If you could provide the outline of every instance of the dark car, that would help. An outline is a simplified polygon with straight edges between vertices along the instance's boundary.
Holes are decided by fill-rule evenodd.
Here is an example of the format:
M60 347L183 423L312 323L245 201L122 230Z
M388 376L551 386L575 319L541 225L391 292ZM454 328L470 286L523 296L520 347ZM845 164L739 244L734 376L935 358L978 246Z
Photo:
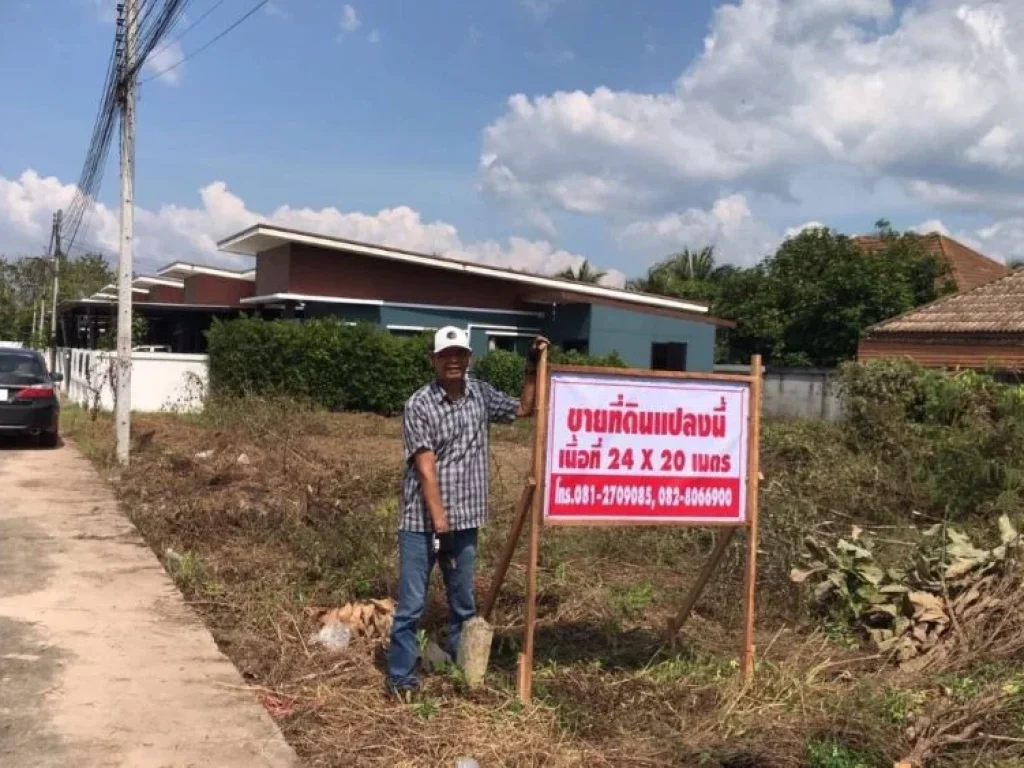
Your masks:
M30 349L0 347L0 435L8 434L29 435L38 439L43 446L55 448L59 441L59 397L54 385L62 377L49 374L45 363L40 353Z

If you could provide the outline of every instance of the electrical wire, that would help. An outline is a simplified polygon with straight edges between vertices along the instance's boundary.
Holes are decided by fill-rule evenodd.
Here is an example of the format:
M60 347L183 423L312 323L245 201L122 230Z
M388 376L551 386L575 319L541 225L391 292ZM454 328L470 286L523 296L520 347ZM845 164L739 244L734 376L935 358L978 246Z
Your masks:
M204 51L243 23L269 2L269 0L262 0L259 3L213 38L203 45L191 52L174 64L140 81L140 85L147 83L175 69L186 61L194 57Z
M186 27L172 39L167 42L154 51L154 55L165 50L174 43L178 42L192 30L200 24L223 4L226 0L217 0L210 8L193 22Z
M190 0L138 0L133 15L127 19L120 19L109 58L100 103L75 196L67 210L62 229L63 240L69 250L79 235L95 203L95 199L100 187L116 124L123 87L131 79L167 33L181 18ZM130 69L125 65L128 48L133 47L133 65ZM129 40L129 30L133 31Z

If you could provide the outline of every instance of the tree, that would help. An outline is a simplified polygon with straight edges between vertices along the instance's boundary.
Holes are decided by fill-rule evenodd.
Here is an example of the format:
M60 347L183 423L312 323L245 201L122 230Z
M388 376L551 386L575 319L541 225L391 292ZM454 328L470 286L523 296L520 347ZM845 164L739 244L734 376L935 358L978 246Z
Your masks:
M867 327L954 290L946 263L927 253L916 233L895 233L886 219L875 223L884 246L873 253L863 250L851 238L827 229L808 229L785 241L774 254L750 269L716 265L712 248L676 253L650 268L646 276L626 283L631 289L710 302L712 313L735 322L737 327L719 334L715 355L720 362L748 362L752 354L760 353L766 361L781 365L830 367L855 356L861 334Z
M736 267L729 265L716 265L714 246L706 246L698 250L685 249L667 257L649 268L645 276L627 281L627 288L643 292L675 297L705 300L713 300L717 292L716 285L736 271Z
M760 352L770 361L781 365L830 367L855 356L861 334L870 326L932 300L950 289L947 264L926 252L917 234L883 233L884 247L874 252L862 250L851 238L827 229L811 229L785 241L771 257L721 293L715 310L738 323L731 336L731 353L746 360L752 352Z
M31 341L32 318L41 301L45 302L46 311L50 312L52 299L53 263L50 257L25 257L10 260L0 254L0 338L25 342ZM89 296L115 280L115 274L101 254L83 254L75 257L62 256L60 260L60 302Z
M555 274L556 277L583 283L596 284L600 282L606 275L607 271L596 270L590 265L589 261L585 260L576 268L569 267Z

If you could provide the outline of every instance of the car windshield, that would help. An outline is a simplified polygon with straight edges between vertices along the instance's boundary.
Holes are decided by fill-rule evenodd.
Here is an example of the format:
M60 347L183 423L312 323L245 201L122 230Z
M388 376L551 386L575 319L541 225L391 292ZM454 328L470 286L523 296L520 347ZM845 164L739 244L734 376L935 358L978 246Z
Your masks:
M33 354L27 354L23 352L0 349L0 384L24 384L40 382L45 379L45 369L39 357Z

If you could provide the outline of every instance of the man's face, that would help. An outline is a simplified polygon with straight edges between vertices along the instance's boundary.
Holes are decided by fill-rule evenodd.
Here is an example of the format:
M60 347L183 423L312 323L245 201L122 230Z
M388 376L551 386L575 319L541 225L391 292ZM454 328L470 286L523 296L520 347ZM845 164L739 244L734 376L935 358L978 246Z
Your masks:
M472 354L467 350L459 348L449 348L431 355L431 360L436 377L442 381L459 381L465 376Z

